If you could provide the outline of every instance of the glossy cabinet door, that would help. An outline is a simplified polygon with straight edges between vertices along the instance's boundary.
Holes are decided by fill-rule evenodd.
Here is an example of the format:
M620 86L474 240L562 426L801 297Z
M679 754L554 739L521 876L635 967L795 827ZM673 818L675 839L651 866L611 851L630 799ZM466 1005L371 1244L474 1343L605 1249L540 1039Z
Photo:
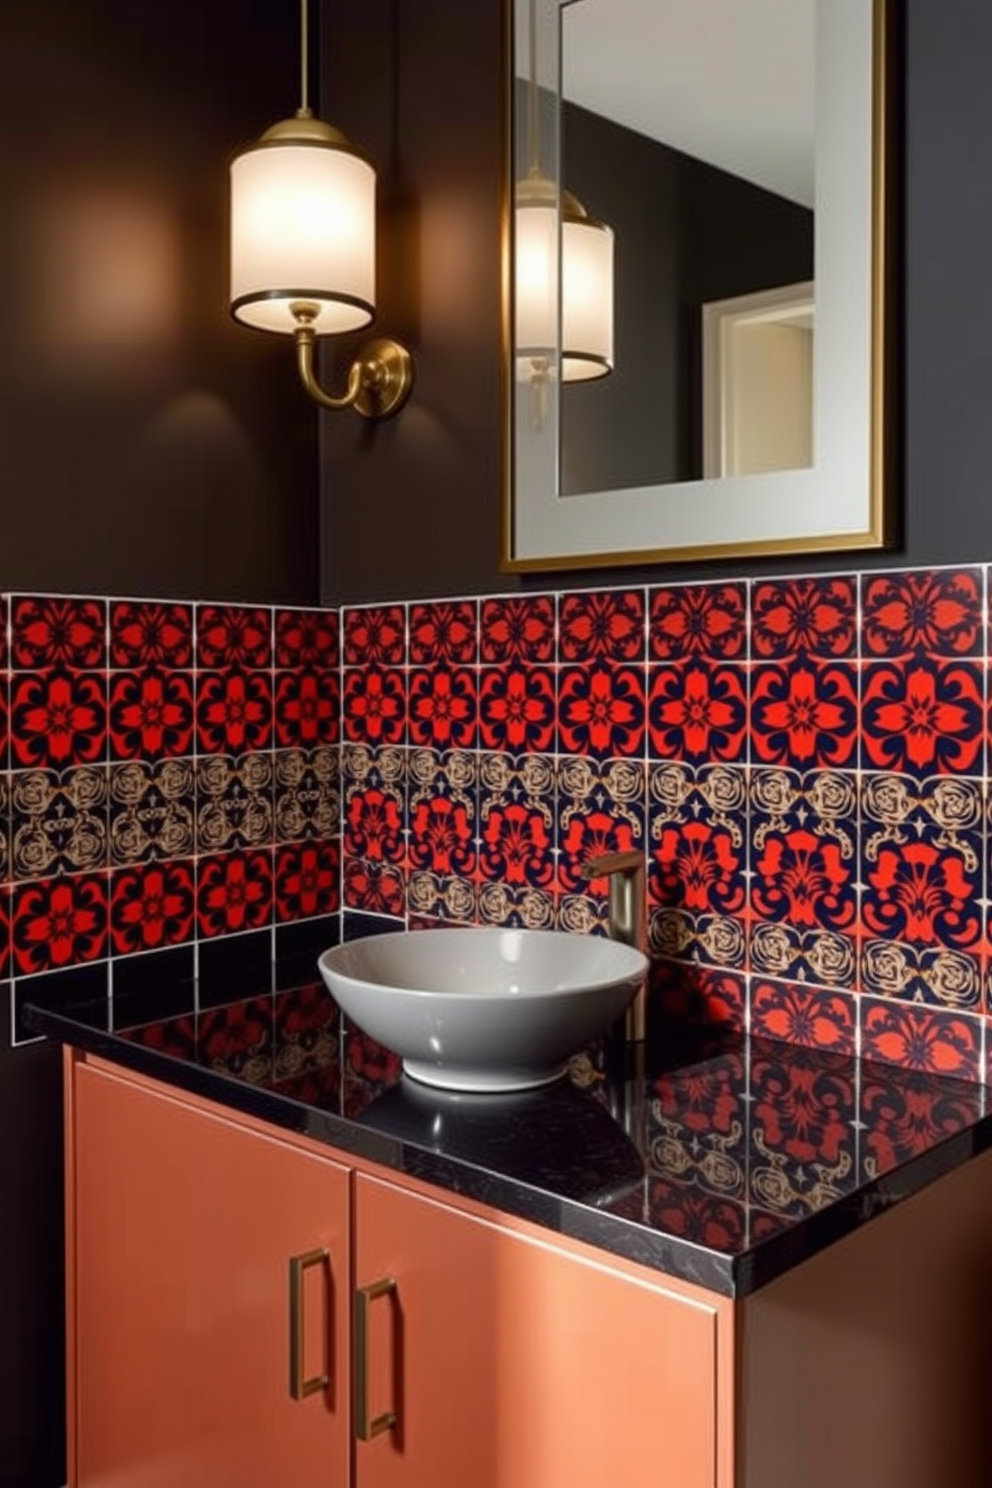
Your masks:
M360 1414L363 1391L368 1439L355 1443L355 1488L585 1488L609 1482L627 1488L714 1488L732 1480L717 1462L718 1309L633 1275L531 1237L492 1220L472 1216L360 1173L355 1180L355 1281L367 1325L366 1348L357 1348L353 1369Z
M69 1074L69 1222L70 1458L73 1488L335 1488L350 1481L350 1429L348 1359L348 1172L337 1164L132 1080L77 1062ZM297 1399L291 1398L291 1258L297 1257L296 1321L299 1325Z

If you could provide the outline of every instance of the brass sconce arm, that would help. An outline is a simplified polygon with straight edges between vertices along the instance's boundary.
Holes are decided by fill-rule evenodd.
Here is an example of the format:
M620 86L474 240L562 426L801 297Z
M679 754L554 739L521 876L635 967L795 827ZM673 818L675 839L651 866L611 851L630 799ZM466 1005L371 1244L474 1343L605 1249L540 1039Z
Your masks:
M333 410L352 407L365 418L382 418L399 411L409 395L413 381L413 364L409 352L399 343L387 338L379 338L366 343L351 366L344 394L336 398L321 387L314 370L315 322L320 307L306 302L296 302L289 307L296 323L295 338L299 376L306 391L320 406Z

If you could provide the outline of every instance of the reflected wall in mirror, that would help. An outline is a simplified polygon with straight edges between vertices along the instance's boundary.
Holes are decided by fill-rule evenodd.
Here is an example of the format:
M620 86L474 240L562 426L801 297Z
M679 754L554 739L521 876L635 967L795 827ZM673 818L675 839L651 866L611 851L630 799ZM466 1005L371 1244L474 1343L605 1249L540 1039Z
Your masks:
M557 339L543 349L540 377L516 338L509 361L511 426L502 559L504 569L542 569L879 546L885 541L884 457L887 0L513 0L510 263L518 262L524 181L537 170L562 204L576 196L613 229L615 278L612 370L600 380L562 384L561 329L569 314L557 291L568 272L558 255L547 281ZM512 284L509 325L520 325Z

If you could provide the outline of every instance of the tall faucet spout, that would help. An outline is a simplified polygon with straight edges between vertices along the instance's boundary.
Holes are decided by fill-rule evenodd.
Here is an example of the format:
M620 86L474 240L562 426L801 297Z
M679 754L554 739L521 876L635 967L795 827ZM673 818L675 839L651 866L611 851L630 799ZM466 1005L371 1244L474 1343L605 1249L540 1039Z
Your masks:
M624 851L604 854L593 858L581 865L580 872L587 881L606 876L609 884L608 927L610 937L640 950L645 946L646 882L644 854L636 851ZM627 1012L626 1033L629 1040L639 1041L645 1038L645 989L643 984Z

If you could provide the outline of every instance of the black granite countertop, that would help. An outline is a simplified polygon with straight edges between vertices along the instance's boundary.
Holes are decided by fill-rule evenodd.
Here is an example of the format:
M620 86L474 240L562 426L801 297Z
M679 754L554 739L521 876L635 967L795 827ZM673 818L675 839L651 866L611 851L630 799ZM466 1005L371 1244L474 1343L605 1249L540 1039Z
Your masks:
M985 1087L752 1037L672 1030L645 1046L623 1047L606 1040L572 1059L569 1078L531 1092L495 1097L440 1092L403 1077L398 1059L348 1023L319 982L200 1009L195 983L170 988L168 1015L151 1022L104 996L49 1006L28 1003L24 1018L36 1031L369 1160L728 1296L747 1295L992 1144Z

